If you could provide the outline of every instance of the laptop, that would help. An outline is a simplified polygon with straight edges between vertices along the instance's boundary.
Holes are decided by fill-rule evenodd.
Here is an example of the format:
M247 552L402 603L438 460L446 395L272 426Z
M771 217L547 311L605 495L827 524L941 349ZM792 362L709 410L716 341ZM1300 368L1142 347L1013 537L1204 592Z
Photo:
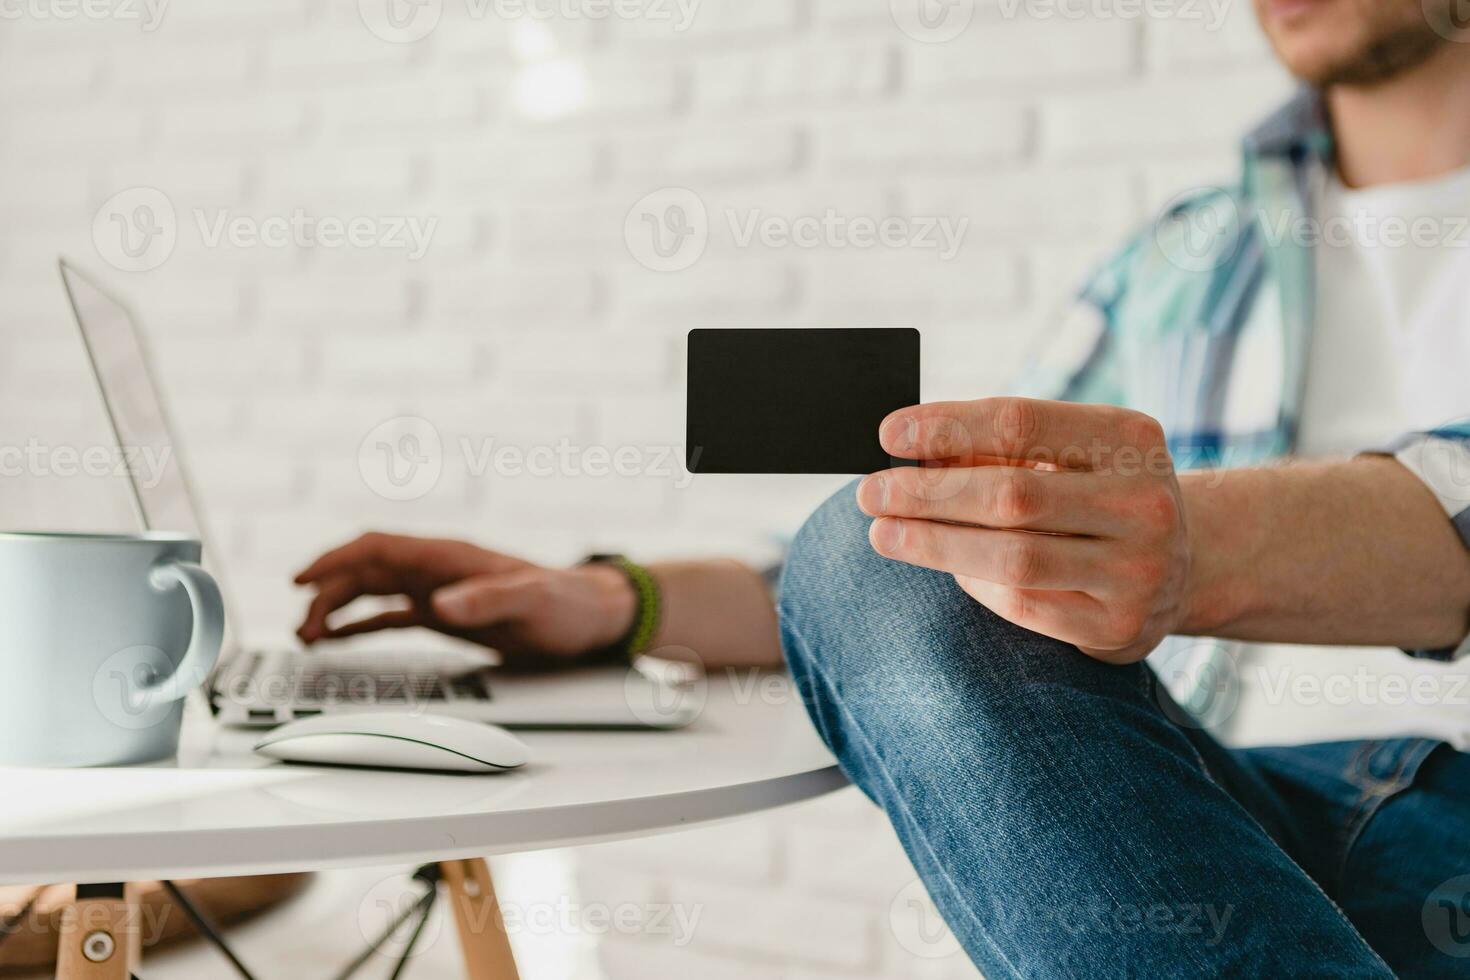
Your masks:
M519 728L670 729L692 722L702 702L690 689L697 676L652 660L630 667L601 667L537 675L497 671L478 650L424 643L421 649L384 650L376 644L344 641L310 652L299 649L254 649L236 641L242 633L228 587L228 574L206 540L197 494L192 490L178 439L170 426L136 319L125 305L63 258L61 275L115 439L130 463L126 468L133 506L143 530L169 530L197 535L204 544L205 563L220 585L228 620L224 648L203 692L214 716L225 726L265 727L324 713L393 709L426 711ZM142 480L130 461L137 452L168 464Z

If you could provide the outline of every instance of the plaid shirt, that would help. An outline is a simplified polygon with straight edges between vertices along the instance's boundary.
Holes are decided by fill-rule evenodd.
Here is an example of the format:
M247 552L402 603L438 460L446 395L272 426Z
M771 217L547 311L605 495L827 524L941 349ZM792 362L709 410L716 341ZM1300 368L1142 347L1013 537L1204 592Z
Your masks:
M1246 137L1240 185L1196 190L1173 200L1159 219L1098 268L1032 368L1022 391L1036 397L1124 405L1156 417L1164 428L1179 469L1260 464L1292 453L1301 409L1314 312L1312 252L1294 236L1267 234L1309 218L1311 181L1331 164L1332 142L1319 96L1307 89ZM1425 432L1407 433L1390 446L1364 447L1366 451L1392 453L1434 492L1461 536L1470 546L1470 420L1461 419ZM1470 652L1469 638L1457 648L1409 652L1445 661Z

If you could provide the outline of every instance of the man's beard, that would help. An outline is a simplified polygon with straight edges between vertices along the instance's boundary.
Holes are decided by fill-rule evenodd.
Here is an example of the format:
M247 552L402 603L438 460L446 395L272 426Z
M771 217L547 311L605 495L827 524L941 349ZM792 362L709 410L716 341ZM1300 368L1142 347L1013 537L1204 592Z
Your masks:
M1295 62L1286 56L1293 46L1288 36L1282 36L1280 45L1268 28L1267 33L1283 62L1300 80L1319 87L1336 85L1371 86L1382 83L1427 61L1446 45L1463 36L1453 11L1460 0L1348 0L1335 5L1349 8L1345 16L1361 24L1356 32L1361 38L1354 47L1335 56L1312 56Z
M1329 64L1304 80L1323 87L1337 85L1368 87L1382 83L1425 62L1448 41L1423 23L1401 26L1377 37L1353 57Z

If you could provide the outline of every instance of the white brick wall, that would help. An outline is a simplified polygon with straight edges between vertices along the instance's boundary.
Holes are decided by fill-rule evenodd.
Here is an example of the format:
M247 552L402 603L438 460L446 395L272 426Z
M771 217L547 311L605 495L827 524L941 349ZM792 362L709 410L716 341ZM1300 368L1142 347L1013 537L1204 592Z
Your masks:
M1167 16L1138 17L1138 5L1027 0L962 0L951 9L973 19L955 39L931 44L903 32L904 0L703 0L682 32L666 20L556 15L507 21L492 3L445 0L439 27L411 44L382 41L352 0L172 4L155 27L117 17L59 19L62 0L36 0L0 23L0 444L90 445L104 439L52 263L64 251L132 299L152 331L158 361L250 626L265 639L286 633L301 603L285 574L320 548L369 525L458 534L554 563L612 546L648 557L676 553L762 555L839 481L702 478L681 489L669 478L475 477L454 454L459 437L515 445L676 446L682 435L682 334L695 325L911 324L925 331L927 397L973 397L1000 390L1084 265L1182 185L1230 175L1238 131L1288 88L1255 34L1246 0L1183 5ZM884 823L852 793L786 814L663 840L580 850L565 857L584 893L704 904L706 914L688 947L653 936L606 936L590 961L607 977L957 977L973 975L961 957L926 958L900 941L889 911L913 876ZM725 215L820 216L830 210L845 220L928 215L970 222L958 254L945 262L933 250L741 246ZM415 261L397 247L213 244L202 231L218 219L288 217L297 211L314 219L436 221L426 252ZM358 444L379 422L417 414L437 424L450 455L438 487L407 504L377 498L357 467ZM118 483L30 475L0 478L0 526L123 526L128 514ZM692 189L710 215L707 252L682 272L649 271L624 242L624 218L639 198L666 185ZM162 190L174 206L177 246L148 272L114 269L117 237L98 207L137 185Z

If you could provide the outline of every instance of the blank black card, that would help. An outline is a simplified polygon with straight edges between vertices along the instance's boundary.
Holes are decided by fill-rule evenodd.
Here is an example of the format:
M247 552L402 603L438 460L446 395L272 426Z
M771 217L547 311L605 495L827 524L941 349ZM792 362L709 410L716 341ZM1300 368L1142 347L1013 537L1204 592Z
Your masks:
M686 465L691 473L796 474L865 474L908 462L889 457L878 442L878 425L893 411L920 402L920 335L913 328L760 329L691 329L688 339Z

